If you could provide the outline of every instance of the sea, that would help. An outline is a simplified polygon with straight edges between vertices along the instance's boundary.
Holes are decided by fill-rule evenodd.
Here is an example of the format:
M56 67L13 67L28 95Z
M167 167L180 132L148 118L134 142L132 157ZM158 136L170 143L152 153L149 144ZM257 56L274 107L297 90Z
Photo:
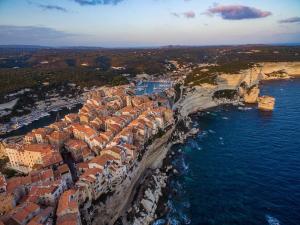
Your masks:
M273 112L260 112L256 106L249 105L241 107L229 106L217 107L193 116L192 121L193 126L201 130L197 136L188 139L184 144L173 146L172 151L176 153L172 160L173 166L179 173L171 177L170 188L166 197L167 213L153 223L156 225L164 224L175 225L187 224L196 225L300 225L300 79L266 82L261 85L261 94L274 96L276 100L276 105Z
M49 114L43 117L39 118L31 123L27 125L25 125L16 130L3 134L0 135L0 140L3 139L16 136L21 136L26 134L34 129L40 128L46 126L47 126L61 119L66 115L70 113L77 113L82 106L82 104L78 104L73 107L74 108L68 109L70 108L64 107L62 108L57 111L53 111L49 112Z

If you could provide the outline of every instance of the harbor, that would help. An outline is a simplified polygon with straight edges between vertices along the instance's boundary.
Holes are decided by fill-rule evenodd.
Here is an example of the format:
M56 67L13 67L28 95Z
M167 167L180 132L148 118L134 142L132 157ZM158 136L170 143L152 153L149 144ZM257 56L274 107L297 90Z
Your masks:
M173 86L172 81L168 80L158 80L156 81L139 81L136 86L136 94L139 95L145 95L155 93L160 93L167 89L171 88Z

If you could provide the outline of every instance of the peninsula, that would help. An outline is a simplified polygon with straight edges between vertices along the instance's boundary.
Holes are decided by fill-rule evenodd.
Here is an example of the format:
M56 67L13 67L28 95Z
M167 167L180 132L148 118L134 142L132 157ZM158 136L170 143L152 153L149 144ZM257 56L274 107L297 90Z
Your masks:
M83 104L78 113L67 113L62 119L43 127L34 129L23 136L3 139L1 146L1 154L8 159L7 168L18 172L13 178L5 174L0 175L0 211L2 223L6 224L98 224L127 224L142 225L151 224L157 217L157 208L168 180L169 167L162 164L170 148L175 143L183 142L189 135L195 135L198 131L189 127L189 115L213 107L224 104L242 105L247 104L258 104L259 108L271 108L264 101L265 97L260 96L259 86L262 81L278 79L291 79L300 73L300 62L263 62L251 64L244 68L227 71L219 64L180 64L175 59L166 64L175 68L172 72L154 77L147 74L142 74L133 79L128 79L131 83L114 86L110 85L88 88L81 96Z

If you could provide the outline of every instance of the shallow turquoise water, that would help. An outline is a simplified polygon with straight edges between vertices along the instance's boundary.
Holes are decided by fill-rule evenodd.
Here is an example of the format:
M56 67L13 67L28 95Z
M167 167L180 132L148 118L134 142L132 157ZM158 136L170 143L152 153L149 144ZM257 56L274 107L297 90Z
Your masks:
M172 179L171 185L172 189L168 197L169 213L162 219L169 220L169 224L218 225L230 225L234 224L253 225L267 224L274 225L300 225L300 80L293 80L267 83L262 86L262 93L276 96L276 106L273 113L260 113L255 107L247 108L248 107L239 108L230 106L218 108L194 117L193 121L194 127L198 127L203 130L197 137L189 139L186 144L174 146L174 150L180 150L172 163L181 174Z

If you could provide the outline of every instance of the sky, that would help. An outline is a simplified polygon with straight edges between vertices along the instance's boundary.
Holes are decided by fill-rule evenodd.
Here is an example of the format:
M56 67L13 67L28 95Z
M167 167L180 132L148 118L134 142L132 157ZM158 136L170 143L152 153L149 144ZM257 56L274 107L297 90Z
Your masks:
M7 45L21 44L28 45L59 46L86 46L109 47L152 47L170 45L212 45L294 43L300 43L300 0L162 0L0 0L0 45Z

